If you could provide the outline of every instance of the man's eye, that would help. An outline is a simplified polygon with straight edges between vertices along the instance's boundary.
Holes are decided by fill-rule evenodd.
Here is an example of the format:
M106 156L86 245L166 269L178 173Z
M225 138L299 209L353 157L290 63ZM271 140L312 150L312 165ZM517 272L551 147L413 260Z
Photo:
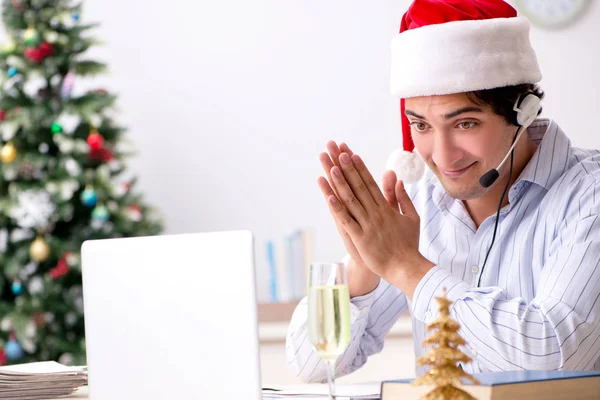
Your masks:
M417 121L413 122L412 121L411 126L418 132L423 132L425 129L426 131L427 126L425 123Z
M469 121L465 121L458 124L461 129L468 129L473 128L478 123L470 121Z

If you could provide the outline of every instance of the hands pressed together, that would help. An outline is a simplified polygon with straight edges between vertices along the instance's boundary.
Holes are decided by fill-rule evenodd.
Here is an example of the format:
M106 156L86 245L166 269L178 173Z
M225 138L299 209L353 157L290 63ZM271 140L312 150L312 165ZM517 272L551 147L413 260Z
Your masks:
M353 270L349 267L348 278L352 297L373 291L381 278L398 287L410 298L419 281L434 265L422 256L419 252L420 218L401 181L397 180L395 173L391 170L385 173L383 181L383 193L360 157L352 152L345 143L338 145L331 140L327 145L328 153L321 153L319 158L327 178L319 177L318 184L326 200L339 232L354 263Z

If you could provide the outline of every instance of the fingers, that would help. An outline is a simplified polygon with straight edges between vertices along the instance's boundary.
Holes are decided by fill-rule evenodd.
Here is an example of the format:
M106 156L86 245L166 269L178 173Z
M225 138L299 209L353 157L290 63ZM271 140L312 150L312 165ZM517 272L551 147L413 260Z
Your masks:
M354 154L350 149L346 143L342 142L341 144L340 142L339 148L341 152L347 153L351 156Z
M334 165L330 157L327 153L322 153L319 155L319 159L326 175L327 180L332 184L333 180L332 181L331 170ZM335 195L338 195L336 191L334 190Z
M339 162L338 162L341 152L338 146L335 141L328 141L326 145L327 150L333 164L337 166L339 166Z
M328 153L320 153L319 159L324 170L328 181L333 185L332 181L333 182L331 174L331 168L336 165L339 166L339 156L341 152L337 145L335 141L327 141L326 146ZM338 195L338 194L334 187L333 187L335 194Z
M362 160L358 155L354 154L351 158L354 167L360 176L370 195L374 201L378 205L382 205L387 202L374 178Z
M416 218L420 218L412 202L405 189L403 181L400 180L396 182L395 188L395 192L402 214L403 214L409 217Z
M330 212L339 226L351 236L356 234L360 234L362 230L356 220L334 194L332 189L326 179L322 177L318 177L318 184L328 204ZM336 166L335 168L339 170Z
M331 171L333 182L333 186L338 194L338 198L347 210L359 223L363 223L368 220L368 214L367 210L362 203L369 204L368 200L372 206L373 200L366 199L364 184L362 190L351 187L347 180L343 171L339 167L334 166Z
M351 150L347 144L341 143L339 148L335 141L329 141L326 145L329 154L321 153L319 158L335 195L344 204L351 215L352 215L360 222L363 214L375 209L378 205L385 204L386 200L374 179L362 161L358 158L359 162L354 164L353 160L356 156ZM343 171L339 177L333 176L333 171L339 170ZM354 204L357 199L362 208Z
M397 180L396 175L394 171L389 170L384 173L383 180L383 193L386 200L391 207L395 210L399 212L400 211L398 203L395 192L395 188Z
M318 185L321 191L325 198L326 199L330 196L335 194L333 190L328 181L324 177L320 176L317 180Z
M357 197L363 207L367 212L376 208L377 204L374 200L367 185L356 168L350 156L346 153L341 153L339 160L343 173L343 177L354 195ZM343 185L343 182L336 182L334 175L334 182L338 191L340 190L339 185ZM341 200L345 202L345 198L341 196Z

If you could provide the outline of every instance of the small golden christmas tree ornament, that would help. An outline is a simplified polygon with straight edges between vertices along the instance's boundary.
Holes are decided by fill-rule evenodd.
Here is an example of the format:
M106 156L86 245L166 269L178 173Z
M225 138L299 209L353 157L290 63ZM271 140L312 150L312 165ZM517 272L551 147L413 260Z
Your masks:
M451 318L449 309L452 302L446 298L446 289L444 288L441 297L435 297L438 303L439 317L427 325L427 331L436 331L423 341L423 346L432 348L428 353L417 360L417 365L427 365L431 366L428 372L414 380L413 385L435 385L434 389L421 398L421 400L476 400L470 394L455 385L461 385L461 378L465 378L475 385L479 383L474 377L463 371L458 362L466 363L470 362L471 358L459 350L458 346L466 344L465 340L456 333L461 328L459 324Z

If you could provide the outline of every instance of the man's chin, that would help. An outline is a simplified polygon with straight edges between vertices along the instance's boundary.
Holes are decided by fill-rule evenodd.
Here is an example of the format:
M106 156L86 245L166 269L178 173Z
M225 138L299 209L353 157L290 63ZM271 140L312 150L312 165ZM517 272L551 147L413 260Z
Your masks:
M474 199L480 197L484 194L485 190L478 184L474 186L459 188L449 187L442 185L449 196L455 199L465 201Z
M453 198L460 200L470 200L479 197L485 193L486 189L480 185L478 177L474 176L477 174L469 174L469 176L465 176L460 179L450 179L436 171L436 174L446 193Z

